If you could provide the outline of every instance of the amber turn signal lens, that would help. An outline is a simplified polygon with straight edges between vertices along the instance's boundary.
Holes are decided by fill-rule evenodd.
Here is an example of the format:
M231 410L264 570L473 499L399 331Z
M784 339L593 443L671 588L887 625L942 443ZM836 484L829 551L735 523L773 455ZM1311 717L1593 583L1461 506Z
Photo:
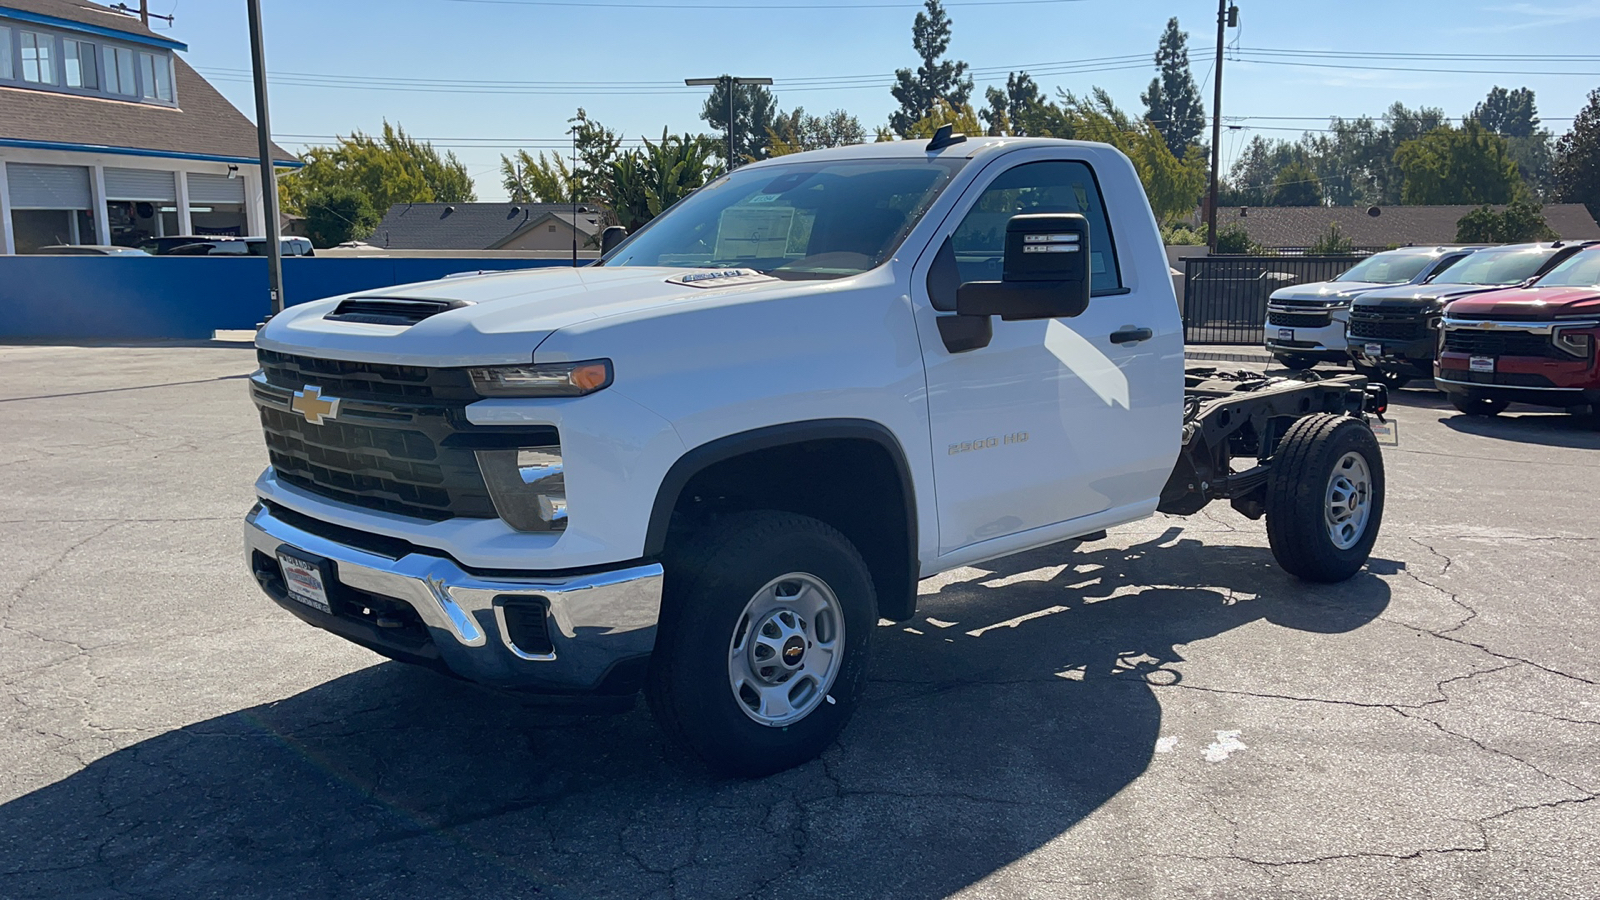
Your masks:
M606 386L612 378L608 364L601 362L595 363L585 363L574 368L571 375L571 383L585 393L596 391Z

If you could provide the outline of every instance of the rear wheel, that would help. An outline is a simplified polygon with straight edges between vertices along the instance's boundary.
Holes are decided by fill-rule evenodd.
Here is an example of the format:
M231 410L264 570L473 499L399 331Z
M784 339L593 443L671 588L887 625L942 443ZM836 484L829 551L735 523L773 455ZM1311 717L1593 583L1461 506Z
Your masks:
M1451 404L1459 411L1470 416L1496 416L1509 406L1509 401L1499 398L1478 396L1472 397L1451 393L1449 397Z
M834 740L850 718L864 683L871 636L878 620L871 576L855 547L838 531L817 520L791 513L766 511L732 515L689 537L669 555L662 618L646 693L652 712L673 741L722 772L753 777L774 773L813 759Z
M1270 548L1281 567L1298 578L1316 582L1339 582L1353 576L1367 561L1381 523L1384 500L1384 472L1381 451L1369 427L1357 418L1317 413L1292 424L1273 457L1266 487L1265 511Z
M1298 371L1314 368L1318 361L1315 357L1299 354L1274 354L1277 361L1287 368Z

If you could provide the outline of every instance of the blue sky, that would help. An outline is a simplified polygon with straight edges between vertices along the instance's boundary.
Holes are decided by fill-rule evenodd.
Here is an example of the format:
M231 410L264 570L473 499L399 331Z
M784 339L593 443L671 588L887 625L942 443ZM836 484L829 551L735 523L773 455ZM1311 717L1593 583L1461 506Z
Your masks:
M909 30L919 4L908 0L681 0L573 0L567 5L504 0L264 0L274 131L292 151L355 129L374 131L387 119L458 154L474 177L480 199L503 199L498 177L499 154L560 140L576 107L632 138L705 128L698 116L703 90L679 87L683 78L723 74L771 76L780 106L818 112L845 107L871 128L884 122L895 105L888 89L895 68L915 66ZM1454 117L1467 112L1493 85L1533 87L1547 127L1560 134L1600 81L1600 2L1509 3L1502 0L1347 0L1337 3L1241 0L1241 26L1228 39L1257 60L1225 63L1224 118L1241 117L1223 137L1225 161L1254 134L1294 138L1301 128L1325 128L1327 115L1377 115L1393 101L1438 106ZM1122 58L1151 54L1168 17L1177 16L1190 37L1191 61L1209 107L1216 6L1207 0L1032 0L962 4L946 0L955 27L950 53L981 71L974 99L1011 69L1031 69L1045 89L1105 87L1128 111L1140 110L1139 94L1154 74L1146 60ZM177 14L171 35L189 44L188 60L252 118L245 3L214 0L151 0L151 12ZM1458 55L1466 59L1331 58L1312 54L1263 55L1260 50ZM1391 70L1472 69L1495 74ZM1481 59L1482 55L1527 55L1531 60Z

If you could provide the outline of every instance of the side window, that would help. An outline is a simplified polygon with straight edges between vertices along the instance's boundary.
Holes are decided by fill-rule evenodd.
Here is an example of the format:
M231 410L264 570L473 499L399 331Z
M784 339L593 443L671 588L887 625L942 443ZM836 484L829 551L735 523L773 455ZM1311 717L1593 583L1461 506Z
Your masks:
M999 174L981 195L950 238L961 282L1000 280L1007 222L1013 215L1028 213L1077 213L1086 217L1090 231L1091 290L1095 294L1119 290L1122 286L1114 246L1099 188L1088 165L1071 161L1047 161L1022 164Z

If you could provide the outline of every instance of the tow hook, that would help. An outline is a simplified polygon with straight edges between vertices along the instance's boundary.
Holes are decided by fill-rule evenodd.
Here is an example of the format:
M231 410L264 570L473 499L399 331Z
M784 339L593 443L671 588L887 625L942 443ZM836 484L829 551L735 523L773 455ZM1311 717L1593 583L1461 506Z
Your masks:
M1389 406L1387 386L1381 383L1368 382L1366 389L1364 410L1377 417L1380 422L1386 423L1387 421L1384 415Z

